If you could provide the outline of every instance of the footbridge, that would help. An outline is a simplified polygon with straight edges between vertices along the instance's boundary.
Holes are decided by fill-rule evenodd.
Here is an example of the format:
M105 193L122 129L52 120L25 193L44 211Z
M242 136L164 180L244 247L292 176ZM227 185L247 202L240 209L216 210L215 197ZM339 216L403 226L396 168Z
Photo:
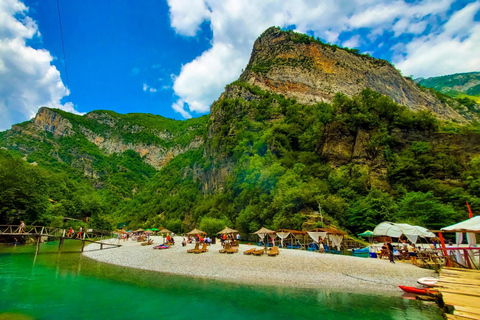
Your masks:
M117 242L117 236L111 231L88 229L84 230L81 234L69 234L68 230L61 228L38 226L26 226L22 228L17 225L0 225L0 236L6 236L23 237L27 236L35 238L37 243L36 254L39 252L40 244L43 237L52 238L56 238L60 239L58 251L61 252L63 244L65 239L77 241L82 241L82 246L81 251L83 252L86 243L95 243L100 244L100 250L105 246L118 247L122 246Z

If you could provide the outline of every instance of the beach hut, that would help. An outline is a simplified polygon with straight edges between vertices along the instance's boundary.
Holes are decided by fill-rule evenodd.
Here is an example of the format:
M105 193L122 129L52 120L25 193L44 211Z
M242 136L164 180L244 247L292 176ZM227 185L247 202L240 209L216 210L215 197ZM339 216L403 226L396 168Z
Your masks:
M455 251L455 259L457 263L464 267L472 269L476 265L475 258L476 254L480 258L479 251L480 253L480 247L477 247L476 234L480 234L480 216L476 216L467 220L442 228L438 232L444 254L445 257L449 257L446 264L450 265L450 259L452 259L448 254L442 232L443 233L456 233L456 247L448 247L449 252ZM463 239L463 234L466 233L467 242L468 246L461 246ZM479 260L477 264L480 264Z
M306 246L306 244L308 237L308 233L304 231L293 230L289 229L280 229L276 231L276 235L280 238L280 242L282 246L282 247L286 247L290 249L301 249L301 248Z
M275 233L275 231L268 229L264 227L262 227L262 228L255 232L254 233L255 235L256 233L263 242L264 242L265 250L266 252L267 246L267 242L265 239L266 236L269 235L274 235Z
M318 228L313 230L315 232L325 232L325 236L322 238L325 239L325 243L323 244L328 246L328 251L325 252L337 253L341 253L342 246L346 233L342 231L335 228ZM336 249L331 249L334 248Z

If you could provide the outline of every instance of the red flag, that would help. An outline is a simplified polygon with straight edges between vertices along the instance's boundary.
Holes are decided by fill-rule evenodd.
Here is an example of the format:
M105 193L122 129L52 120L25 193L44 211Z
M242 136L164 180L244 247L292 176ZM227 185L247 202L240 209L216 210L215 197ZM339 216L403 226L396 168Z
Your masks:
M445 241L442 232L439 232L438 234L440 239L441 245L442 250L445 258L446 258L447 267L450 267L450 260L448 256L445 244Z
M466 202L467 206L469 210L469 218L472 218L473 216L473 214L470 207L468 202Z

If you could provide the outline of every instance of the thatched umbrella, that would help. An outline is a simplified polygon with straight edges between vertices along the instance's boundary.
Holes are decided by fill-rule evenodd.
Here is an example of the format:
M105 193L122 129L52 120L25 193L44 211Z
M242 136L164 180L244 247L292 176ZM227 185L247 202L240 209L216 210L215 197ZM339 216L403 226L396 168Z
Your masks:
M187 235L191 235L196 236L194 235L201 234L206 235L207 233L203 231L199 230L196 228L191 231L187 233Z
M226 227L221 231L216 234L231 234L238 233L238 231L230 228L228 227Z
M146 231L145 230L141 228L136 230L133 232L138 232L138 233Z
M264 239L267 234L275 234L275 231L268 229L264 227L262 227L262 228L255 232L253 233L259 235L259 237L263 239L265 247L265 252L267 249L267 243Z
M168 234L172 233L171 231L165 228L163 228L157 233L161 234L163 239L163 243L165 243L165 237L166 239L165 235Z

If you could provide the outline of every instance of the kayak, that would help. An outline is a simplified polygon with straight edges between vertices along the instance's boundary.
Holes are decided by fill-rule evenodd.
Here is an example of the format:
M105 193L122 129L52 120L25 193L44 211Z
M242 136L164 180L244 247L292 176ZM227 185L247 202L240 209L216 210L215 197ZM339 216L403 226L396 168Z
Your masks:
M419 278L417 281L418 283L423 285L426 286L435 286L438 281L438 278L426 277L422 278Z
M437 291L426 288L419 289L414 287L404 286L400 286L398 287L404 291L404 292L416 294L425 295L432 293L437 293Z

